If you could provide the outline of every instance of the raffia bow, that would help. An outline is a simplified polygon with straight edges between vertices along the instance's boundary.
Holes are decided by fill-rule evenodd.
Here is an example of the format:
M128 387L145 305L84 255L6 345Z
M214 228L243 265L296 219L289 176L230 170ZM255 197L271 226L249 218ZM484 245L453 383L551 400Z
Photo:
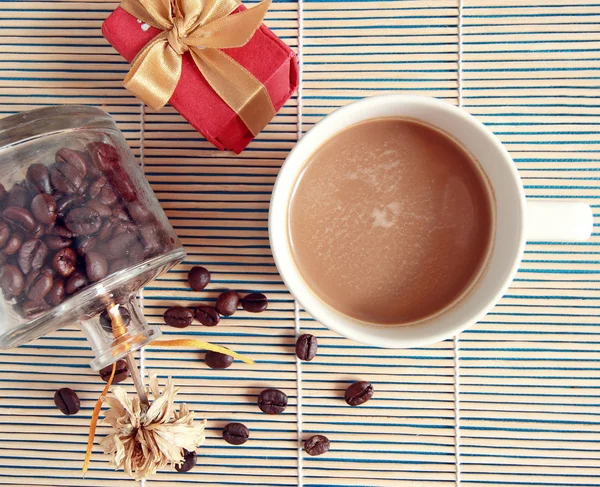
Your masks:
M121 7L133 16L151 26L164 31L153 39L138 53L124 81L124 86L147 105L156 110L162 108L170 99L181 76L183 54L189 51L196 65L208 83L224 102L237 114L255 136L268 124L275 114L273 104L266 87L245 68L220 49L241 47L249 41L259 27L272 1L264 0L252 8L230 15L242 3L237 0L122 0Z

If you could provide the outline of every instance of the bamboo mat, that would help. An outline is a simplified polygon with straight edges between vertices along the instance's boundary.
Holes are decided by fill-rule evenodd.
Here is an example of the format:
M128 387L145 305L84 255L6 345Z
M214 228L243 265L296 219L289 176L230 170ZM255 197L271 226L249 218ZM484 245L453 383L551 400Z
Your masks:
M241 155L214 151L170 106L157 113L145 109L120 86L128 66L101 37L99 26L117 4L103 1L0 2L0 111L2 116L42 106L75 103L101 106L117 120L189 254L184 264L144 289L145 313L151 323L161 323L162 311L173 305L212 302L222 288L265 292L271 308L259 317L240 311L214 329L163 330L169 336L198 335L257 359L256 367L237 364L223 372L206 369L199 352L147 349L142 356L145 371L171 375L182 388L181 398L209 422L207 443L199 451L198 466L188 474L160 473L147 485L366 486L585 486L600 485L600 322L600 268L597 232L588 244L528 244L521 271L507 295L483 321L456 339L415 350L383 350L360 345L338 337L299 311L300 329L320 337L318 359L295 368L295 305L277 273L268 247L267 216L270 192L278 169L298 136L330 111L360 97L382 93L410 93L437 97L463 106L494 130L511 151L530 198L580 198L591 204L598 218L600 190L600 3L596 0L548 0L540 7L521 0L454 0L359 1L275 1L266 22L288 44L303 54L303 89ZM0 485L126 486L139 484L110 469L96 444L91 470L84 481L79 477L90 414L103 384L87 365L91 355L80 331L73 327L0 355ZM283 415L267 418L255 405L257 392L266 387L280 387L291 399ZM376 398L359 408L348 408L341 397L347 384L360 378L374 382ZM75 417L61 416L52 403L53 392L61 386L72 386L82 397L82 411ZM185 284L185 272L196 263L208 267L215 278L206 293L191 293ZM333 445L328 455L311 458L298 451L298 439L317 433L328 435ZM232 447L219 438L223 424L239 420L251 428L251 439L245 446Z

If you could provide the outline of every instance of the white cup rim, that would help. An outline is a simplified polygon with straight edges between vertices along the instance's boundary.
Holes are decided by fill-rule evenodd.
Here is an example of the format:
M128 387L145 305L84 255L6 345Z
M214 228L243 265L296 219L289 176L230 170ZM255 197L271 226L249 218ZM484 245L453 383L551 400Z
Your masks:
M382 95L359 100L336 110L317 123L296 145L289 154L280 171L274 186L269 209L269 239L275 263L284 283L301 306L320 323L348 338L365 344L387 348L409 348L429 345L452 337L470 326L487 314L506 292L519 267L525 243L525 197L521 181L511 157L501 143L489 129L467 112L451 104L432 98L408 95ZM287 216L290 194L299 173L307 159L322 142L344 128L358 122L346 123L345 120L352 120L360 113L364 120L380 117L367 115L377 106L407 106L408 104L460 122L477 136L478 140L495 158L495 164L501 172L502 190L509 193L504 200L514 202L509 215L514 221L506 222L507 218L498 211L497 220L501 216L505 229L510 223L511 231L500 251L492 250L493 265L497 276L497 282L486 278L487 291L481 293L482 299L470 303L471 310L465 309L455 315L461 317L457 322L451 322L435 317L425 322L407 326L378 326L360 322L335 310L321 300L302 278L292 258L287 227ZM337 125L341 127L328 135L323 135ZM468 150L470 145L456 137ZM494 181L490 180L494 193L499 189L494 186ZM495 245L499 243L497 234ZM493 256L501 252L501 257Z

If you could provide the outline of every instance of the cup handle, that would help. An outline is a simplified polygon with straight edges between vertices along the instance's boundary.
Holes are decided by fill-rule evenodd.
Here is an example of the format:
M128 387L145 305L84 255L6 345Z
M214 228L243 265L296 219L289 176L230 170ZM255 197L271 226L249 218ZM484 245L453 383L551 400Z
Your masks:
M579 242L589 240L593 230L593 214L590 206L582 202L547 201L527 200L526 219L526 241L558 242Z

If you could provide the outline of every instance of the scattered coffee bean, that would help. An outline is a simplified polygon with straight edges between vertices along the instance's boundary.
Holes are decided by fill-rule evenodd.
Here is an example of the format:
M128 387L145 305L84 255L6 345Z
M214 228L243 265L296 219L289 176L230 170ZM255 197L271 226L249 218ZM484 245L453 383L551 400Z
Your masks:
M56 202L52 196L44 193L41 193L34 197L31 204L31 210L34 217L42 224L49 224L54 222L57 217L57 207Z
M279 414L286 409L288 401L287 395L281 391L276 389L266 389L261 392L258 397L258 406L264 413L272 415Z
M194 309L194 315L197 320L204 326L216 326L220 321L220 317L217 311L213 308L209 306L199 306Z
M120 164L120 158L115 148L108 144L101 142L94 142L88 145L88 149L93 163L99 171L104 174L108 174L112 173L113 169Z
M32 271L27 277L25 285L25 292L28 298L33 301L42 301L51 289L53 284L53 278L51 274L48 270L43 269L43 270Z
M104 310L99 316L99 321L102 327L107 333L112 334L112 322L109 315L108 311ZM129 311L124 306L119 306L119 311L123 324L125 327L129 326L131 320L131 316Z
M59 277L54 277L52 286L50 290L45 297L46 302L53 306L57 306L64 301L66 296L64 284L64 280Z
M65 224L67 228L75 234L81 236L89 235L95 233L101 228L102 220L97 211L87 207L74 208L69 212L65 219Z
M221 315L226 316L230 316L234 314L237 309L240 299L238 293L232 290L229 290L224 292L219 295L216 304L216 309Z
M197 291L201 291L209 284L211 276L209 271L205 268L201 266L195 266L188 272L188 282L192 290Z
M20 267L24 274L27 274L33 271L40 269L43 265L48 254L48 247L42 240L35 238L28 240L22 244L18 252L17 260Z
M252 293L247 295L241 299L241 304L243 309L249 312L256 313L262 312L267 309L268 305L268 301L266 296L261 293Z
M190 326L193 320L194 314L193 309L185 308L180 306L176 306L170 308L165 311L164 316L164 320L167 325L172 326L178 328L184 328Z
M75 293L84 287L88 285L88 281L85 275L79 270L75 270L71 275L66 282L65 287L65 291L67 295L71 295Z
M247 442L249 438L249 430L244 424L240 423L229 423L224 427L222 435L224 440L228 443L234 445L241 445Z
M205 354L205 362L210 368L215 369L224 369L230 367L234 361L233 357L219 352L210 351Z
M86 269L87 276L90 282L96 282L102 279L108 275L108 263L105 257L101 254L97 252L90 251L85 255Z
M30 233L30 237L37 239L39 239L44 235L45 231L45 227L39 223L37 223L36 227Z
M36 163L29 166L26 175L26 183L30 190L35 193L42 193L52 195L54 191L51 184L49 170L45 165Z
M2 248L2 253L7 256L11 256L17 253L21 246L23 241L23 235L18 232L13 232L10 236L3 249Z
M354 383L348 387L345 393L345 402L351 406L357 406L362 404L370 400L373 395L374 390L372 385L366 381L360 381Z
M65 248L57 251L54 256L52 262L53 267L60 276L64 277L68 277L72 275L76 268L77 262L77 256L75 252L72 248Z
M7 300L20 295L24 288L25 284L25 279L21 271L17 266L10 264L4 264L0 269L0 286Z
M52 235L70 239L74 237L73 233L64 226L62 225L52 224L47 226L45 231L46 235Z
M126 380L129 376L129 371L127 362L124 360L118 360L116 363L116 368L114 377L112 383L115 384L120 383ZM113 364L103 368L99 372L100 377L103 381L108 382L112 372Z
M25 232L30 232L36 228L37 223L31 212L25 208L17 206L9 206L1 213L4 220L18 229Z
M16 185L8 192L4 203L6 207L14 206L17 207L28 208L32 200L33 196L24 186Z
M310 334L304 334L297 338L296 347L296 354L298 358L305 361L309 361L313 360L317 353L318 345L317 338Z
M184 449L184 460L182 464L175 465L175 470L181 473L187 472L193 468L196 464L197 460L197 456L195 451L188 451Z
M68 388L62 388L55 392L54 399L54 403L63 414L68 415L73 415L78 413L80 409L80 401L78 396L72 389Z
M328 438L322 435L315 435L305 441L304 448L307 454L311 456L316 456L321 455L325 453L329 450L330 446L330 442Z

